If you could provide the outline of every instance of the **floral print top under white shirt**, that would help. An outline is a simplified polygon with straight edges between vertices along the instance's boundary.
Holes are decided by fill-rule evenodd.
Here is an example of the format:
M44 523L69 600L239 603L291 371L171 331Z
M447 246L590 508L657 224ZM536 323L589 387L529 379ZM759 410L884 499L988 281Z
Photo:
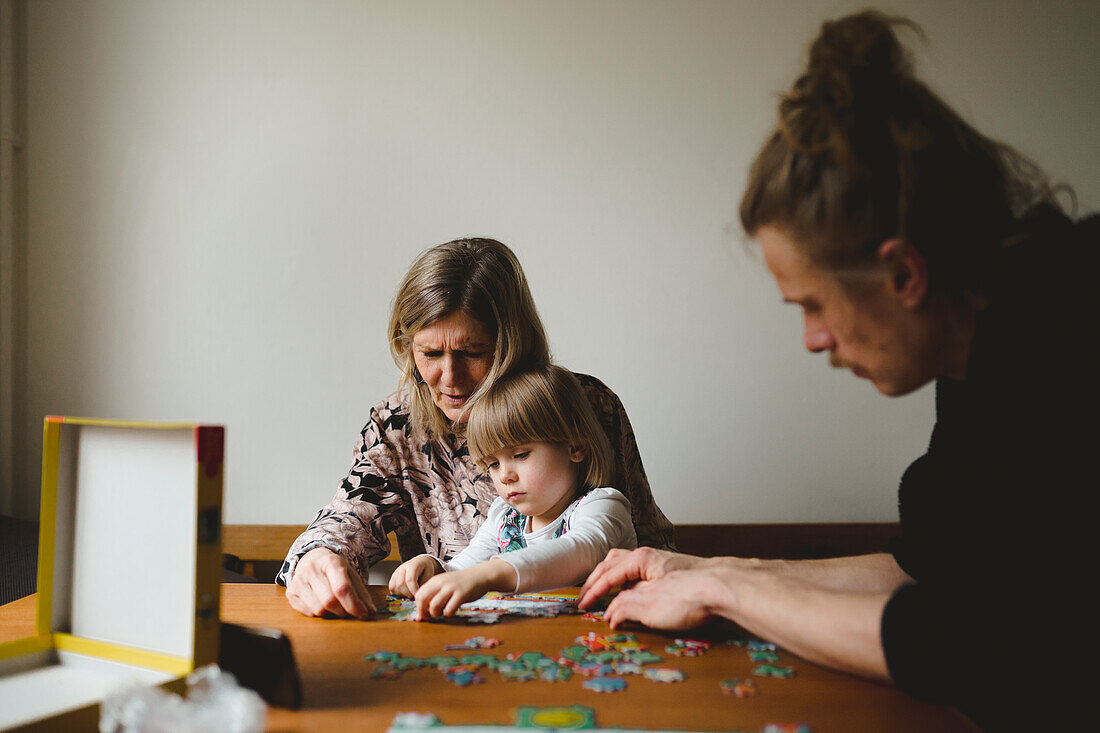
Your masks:
M395 393L373 408L355 448L352 468L329 504L321 509L307 528L292 545L275 582L285 586L302 554L321 545L341 554L364 579L371 565L385 558L391 551L387 533L395 532L402 560L426 553L447 561L465 549L483 522L496 494L488 475L470 458L464 437L451 434L429 441L410 425L410 413L404 401ZM653 499L627 414L619 398L597 378L582 374L577 375L611 444L614 461L614 480L609 483L629 499L638 545L674 550L672 526Z

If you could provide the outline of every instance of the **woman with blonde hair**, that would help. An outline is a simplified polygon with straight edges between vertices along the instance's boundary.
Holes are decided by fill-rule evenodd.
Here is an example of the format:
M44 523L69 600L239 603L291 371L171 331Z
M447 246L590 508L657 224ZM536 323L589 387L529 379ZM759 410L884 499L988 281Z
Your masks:
M426 250L413 263L395 295L389 327L390 351L402 374L398 390L373 408L355 448L352 467L330 503L322 508L291 548L275 582L286 586L289 604L303 614L366 617L375 610L363 583L370 567L390 554L389 532L395 533L403 560L427 553L446 562L465 549L480 527L496 494L489 476L470 456L464 429L470 408L496 381L507 374L548 365L550 358L546 337L521 266L511 249L494 239L458 239ZM672 548L672 526L653 500L628 417L618 397L597 378L576 374L611 449L608 484L626 496L639 542L661 548Z

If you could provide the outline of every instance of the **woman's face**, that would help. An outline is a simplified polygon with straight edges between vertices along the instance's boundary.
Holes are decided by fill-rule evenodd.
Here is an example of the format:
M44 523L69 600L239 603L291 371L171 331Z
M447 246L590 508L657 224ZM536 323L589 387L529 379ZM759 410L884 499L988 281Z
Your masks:
M829 271L813 263L785 233L773 227L765 226L757 234L765 260L785 301L800 306L803 312L803 339L805 348L813 353L828 352L831 366L850 369L855 376L869 380L883 394L894 396L906 394L918 388L935 376L932 366L933 340L927 319L902 303L891 284L891 272L885 267L869 273L865 287L860 288L858 295L847 288Z
M417 332L412 339L414 360L420 376L428 386L434 403L447 418L453 421L465 421L464 411L469 398L490 370L494 359L495 339L482 323L464 311L455 311L439 319Z

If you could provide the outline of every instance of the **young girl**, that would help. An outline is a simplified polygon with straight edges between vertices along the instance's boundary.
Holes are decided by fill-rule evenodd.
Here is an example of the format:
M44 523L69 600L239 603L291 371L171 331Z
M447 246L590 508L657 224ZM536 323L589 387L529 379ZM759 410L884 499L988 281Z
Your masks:
M612 548L634 549L637 543L628 500L614 488L601 488L611 479L611 449L576 376L561 367L551 365L500 379L491 390L471 407L466 433L470 454L489 474L498 493L483 524L467 548L447 563L426 553L401 564L390 578L389 591L416 600L418 618L453 615L462 603L476 599L490 591L518 593L573 585L581 582Z

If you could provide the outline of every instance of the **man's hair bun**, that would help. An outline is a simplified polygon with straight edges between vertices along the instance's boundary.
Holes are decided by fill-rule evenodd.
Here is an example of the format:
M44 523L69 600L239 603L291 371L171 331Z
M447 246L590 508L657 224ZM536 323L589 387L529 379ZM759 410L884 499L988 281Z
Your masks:
M861 13L823 24L820 34L811 46L803 85L805 94L824 97L837 109L883 103L895 97L895 90L912 79L912 64L908 54L899 43L894 31L894 25L907 25L920 33L916 26L903 19L889 17L877 11L866 11Z

